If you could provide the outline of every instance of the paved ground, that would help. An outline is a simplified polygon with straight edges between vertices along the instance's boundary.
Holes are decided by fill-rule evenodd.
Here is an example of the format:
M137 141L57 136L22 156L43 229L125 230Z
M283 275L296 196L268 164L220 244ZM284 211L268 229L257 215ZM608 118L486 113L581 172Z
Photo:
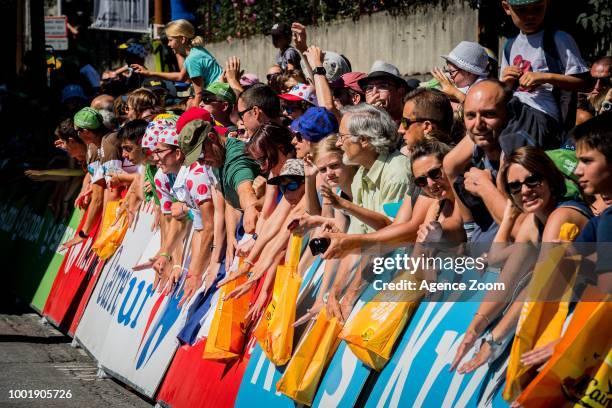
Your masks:
M152 407L151 403L142 399L137 395L111 379L99 379L96 374L97 370L95 363L83 350L70 347L71 340L50 326L41 324L39 316L28 309L2 306L0 310L0 407L106 407ZM59 390L58 395L71 393L71 398L38 399L10 399L10 390L50 390Z

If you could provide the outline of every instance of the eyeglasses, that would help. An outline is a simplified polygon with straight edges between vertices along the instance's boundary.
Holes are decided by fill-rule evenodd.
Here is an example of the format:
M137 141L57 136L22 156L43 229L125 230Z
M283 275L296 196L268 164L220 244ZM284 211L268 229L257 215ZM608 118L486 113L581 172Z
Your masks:
M223 102L215 98L211 97L206 97L202 98L202 103L206 104L217 103Z
M282 74L280 73L274 73L270 74L267 74L266 77L268 82L270 82L274 80Z
M162 156L161 158L160 153L167 151L173 151L177 148L165 148L167 149L155 150L150 153L154 156L157 156L158 159L162 159ZM166 156L165 154L164 157Z
M338 133L338 142L340 143L344 143L345 139L348 137L358 137L360 136L346 133Z
M285 184L279 184L279 188L281 192L281 193L285 194L286 190L292 192L298 190L301 185L303 184L303 180L295 180Z
M435 122L431 119L425 118L419 118L411 119L406 117L402 117L401 121L401 125L404 129L408 129L412 124L417 123L421 123L426 121Z
M457 69L451 69L447 67L442 70L446 73L447 73L452 77L453 77L461 70Z
M522 186L525 185L529 188L535 188L541 185L543 178L540 174L532 174L524 179L523 181L517 181L507 182L508 189L512 195L518 194L522 190Z
M376 89L379 91L388 91L392 89L394 85L387 83L375 83L371 84L367 84L365 88L365 92L366 94L370 94L374 93L374 89Z
M121 147L123 151L128 152L126 153L131 153L133 151L134 147L135 146L126 145L122 145Z
M433 181L439 180L442 176L442 172L441 167L437 167L437 168L430 169L425 175L415 178L414 182L416 186L420 187L421 188L426 187L428 183L427 179L429 179Z
M255 105L242 111L238 111L238 115L241 121L243 121L243 116L248 112L254 109L255 107Z

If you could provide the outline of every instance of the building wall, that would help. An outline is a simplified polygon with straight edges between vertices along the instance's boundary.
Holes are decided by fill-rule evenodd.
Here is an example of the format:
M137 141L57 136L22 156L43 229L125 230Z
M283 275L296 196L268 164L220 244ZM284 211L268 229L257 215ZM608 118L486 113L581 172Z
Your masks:
M380 59L396 64L402 74L419 76L427 73L435 66L444 66L440 55L448 53L460 40L476 41L478 26L478 11L470 8L466 2L459 2L443 10L439 7L420 10L406 16L392 16L386 13L376 13L370 16L362 16L358 21L344 20L307 28L308 44L317 46L344 54L350 61L354 71L368 72L373 61ZM227 58L233 55L241 56L246 72L255 72L260 78L264 78L268 67L274 63L276 51L272 46L270 37L260 35L241 40L209 44L206 46L223 66Z

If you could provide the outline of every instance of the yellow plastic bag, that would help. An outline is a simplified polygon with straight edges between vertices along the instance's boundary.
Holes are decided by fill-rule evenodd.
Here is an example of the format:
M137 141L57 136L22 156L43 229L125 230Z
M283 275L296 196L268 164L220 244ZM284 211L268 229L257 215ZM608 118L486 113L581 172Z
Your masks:
M253 333L269 360L279 367L288 362L292 355L294 329L293 324L295 322L296 306L301 280L298 270L299 259L302 241L302 236L292 235L290 241L288 251L288 259L285 265L277 266L272 298L262 318Z
M204 359L225 361L239 357L243 352L246 336L246 327L244 319L249 307L249 304L252 293L252 289L238 298L234 298L224 301L223 298L236 288L246 282L248 278L244 275L220 288L219 298L215 307L215 312L206 343L203 355ZM238 263L242 266L242 260Z
M378 371L382 369L390 359L394 344L417 307L422 296L422 291L387 291L378 293L373 300L365 304L363 308L346 324L340 335L341 339L345 340L353 353L366 365ZM397 283L403 280L417 281L409 272L402 272L392 281Z
M607 408L610 404L609 389L612 382L612 349L609 349L606 357L602 364L589 384L583 396L575 406L575 408L591 407L594 408Z
M121 244L129 227L127 213L125 212L117 213L121 205L122 201L108 201L103 218L101 230L97 238L92 247L92 249L98 256L101 260L105 260L111 257L116 251Z
M327 319L325 308L323 308L312 326L298 346L283 375L276 385L278 391L286 395L298 403L310 406L316 393L322 374L338 346L340 340L338 336L341 330L341 325L335 317L331 319Z
M558 407L576 403L586 396L589 386L595 386L593 379L597 376L606 357L610 352L612 345L612 304L610 295L604 294L595 287L589 286L585 291L582 298L589 300L578 302L566 331L557 345L552 356L540 372L529 384L519 396L517 402L525 408L536 407ZM608 385L597 384L597 388L607 390ZM602 397L590 391L596 401Z
M508 362L508 367L506 375L506 383L503 396L507 401L513 401L537 374L534 367L521 365L521 356L526 352L547 345L561 336L563 326L568 315L569 305L575 280L577 268L577 263L572 275L567 277L565 291L560 302L546 301L525 301L522 309ZM547 290L553 280L560 283L559 266L564 259L566 252L566 248L563 244L551 249L548 253L546 259L536 264L529 288L529 299L545 299ZM561 228L559 238L564 241L574 240L580 230L575 224L564 223Z

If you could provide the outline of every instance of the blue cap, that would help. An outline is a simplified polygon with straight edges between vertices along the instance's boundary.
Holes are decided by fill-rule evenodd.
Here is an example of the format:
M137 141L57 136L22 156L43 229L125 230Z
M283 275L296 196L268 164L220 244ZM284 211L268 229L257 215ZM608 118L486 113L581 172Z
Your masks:
M292 122L291 129L294 132L299 132L304 139L314 143L318 142L328 136L329 134L337 132L339 128L337 119L333 113L326 109L321 107L312 107L307 109L304 114Z
M61 102L63 103L67 100L71 98L80 98L87 101L87 98L82 87L76 84L71 84L66 86L62 89L61 96Z

